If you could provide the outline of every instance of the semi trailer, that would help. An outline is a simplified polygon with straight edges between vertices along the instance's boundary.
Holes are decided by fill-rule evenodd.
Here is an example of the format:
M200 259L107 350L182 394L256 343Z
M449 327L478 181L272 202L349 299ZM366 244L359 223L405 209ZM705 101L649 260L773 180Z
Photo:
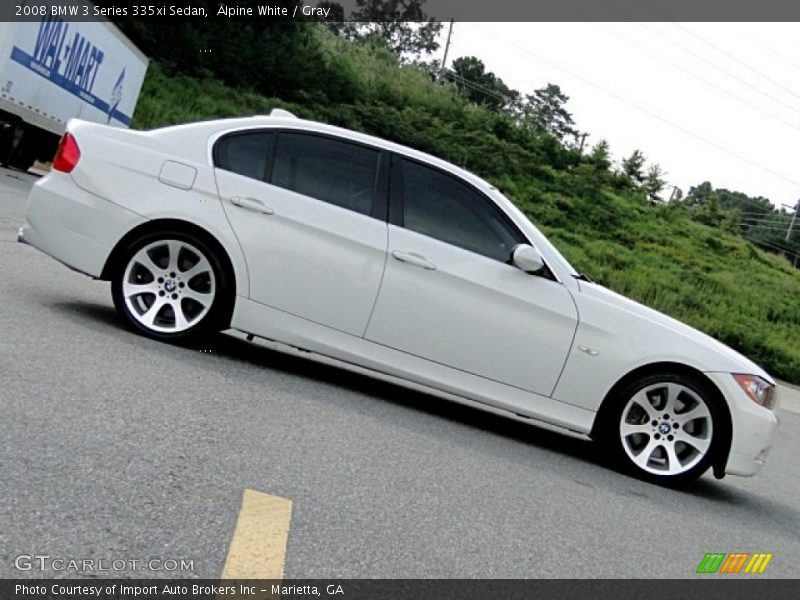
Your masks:
M90 121L122 127L129 127L148 65L148 60L113 23L106 20L72 21L57 15L43 14L39 20L15 22L0 22L0 164L26 170L37 160L51 161L69 119L75 117Z

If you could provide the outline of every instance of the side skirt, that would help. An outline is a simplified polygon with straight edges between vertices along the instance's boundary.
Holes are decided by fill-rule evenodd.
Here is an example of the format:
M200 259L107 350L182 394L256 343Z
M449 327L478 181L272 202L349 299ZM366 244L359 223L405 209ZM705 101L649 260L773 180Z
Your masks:
M272 349L337 367L479 409L562 433L570 433L587 440L596 414L592 411L473 375L346 334L269 307L240 296L237 299L231 326L249 338L260 337Z

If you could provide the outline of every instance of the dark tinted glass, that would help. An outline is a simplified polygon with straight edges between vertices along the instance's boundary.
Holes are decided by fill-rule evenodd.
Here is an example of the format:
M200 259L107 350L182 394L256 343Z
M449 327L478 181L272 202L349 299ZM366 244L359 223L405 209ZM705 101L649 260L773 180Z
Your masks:
M271 183L284 188L345 208L367 215L371 215L373 202L379 152L359 145L314 135L287 133L280 133L277 140Z
M261 132L234 134L222 139L218 144L215 151L215 159L217 167L248 177L261 180L265 179L268 154L269 140L271 133Z
M441 172L410 161L403 161L403 220L406 228L476 253L504 262L509 261L513 248L523 240L497 208L486 198L466 184Z

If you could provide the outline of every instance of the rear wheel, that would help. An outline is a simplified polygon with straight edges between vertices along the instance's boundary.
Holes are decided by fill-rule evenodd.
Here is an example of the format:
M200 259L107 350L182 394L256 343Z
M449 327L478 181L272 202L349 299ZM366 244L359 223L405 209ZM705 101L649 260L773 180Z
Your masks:
M134 242L123 252L123 257L112 281L112 294L116 308L131 329L157 339L179 341L194 339L227 327L226 318L229 318L228 281L220 260L204 241L181 232L165 232L145 235Z
M621 392L613 409L606 420L603 435L613 454L626 470L641 478L658 483L670 484L696 479L706 471L718 454L726 436L724 428L726 422L716 394L705 383L680 374L662 373L645 377L629 385Z

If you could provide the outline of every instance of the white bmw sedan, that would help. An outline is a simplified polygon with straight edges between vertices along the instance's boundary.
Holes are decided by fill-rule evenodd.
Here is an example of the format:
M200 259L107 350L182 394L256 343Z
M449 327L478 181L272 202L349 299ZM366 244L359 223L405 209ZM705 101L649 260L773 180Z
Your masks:
M761 368L729 348L690 327L603 288L577 273L531 222L492 185L442 160L374 137L296 118L278 109L269 116L203 122L139 132L71 120L49 173L33 186L19 238L82 273L111 282L113 302L131 330L165 341L180 342L230 328L306 351L315 356L516 419L548 424L596 439L631 473L657 483L674 483L697 478L711 466L715 474L754 475L764 463L777 428L774 381Z

